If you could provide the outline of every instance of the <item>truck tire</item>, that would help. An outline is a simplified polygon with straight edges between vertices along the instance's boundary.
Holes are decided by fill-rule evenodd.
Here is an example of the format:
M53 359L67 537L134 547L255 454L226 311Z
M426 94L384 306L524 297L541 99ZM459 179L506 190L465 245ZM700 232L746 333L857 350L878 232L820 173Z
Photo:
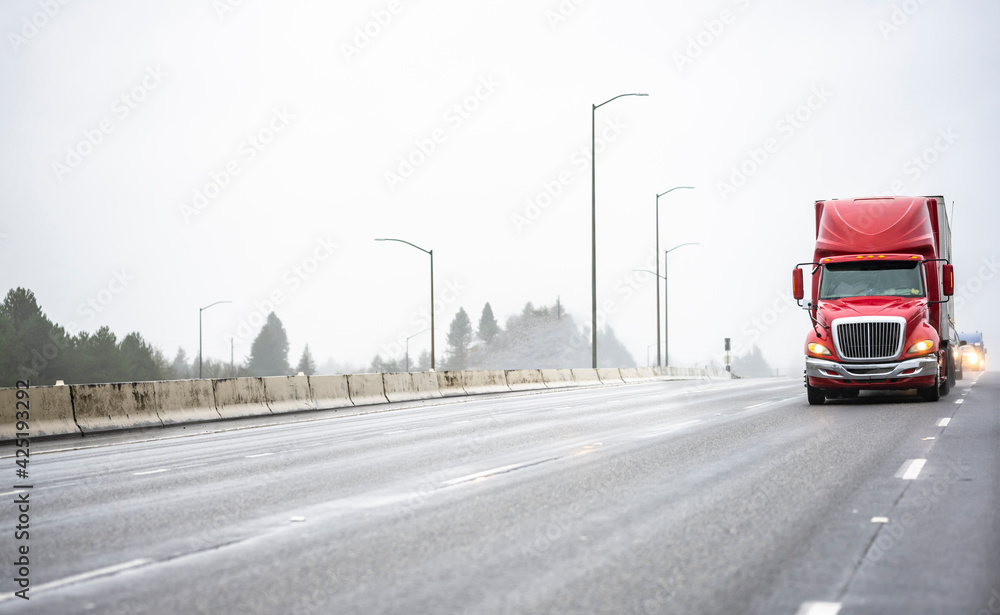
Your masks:
M823 390L811 386L806 384L808 404L813 405L823 405L825 401L825 394Z
M941 389L940 368L935 380L935 384L929 387L918 389L918 393L922 400L927 401L938 401L941 396Z
M953 356L950 351L946 351L946 357L945 361L947 374L941 386L941 395L943 396L947 395L956 382L955 366Z

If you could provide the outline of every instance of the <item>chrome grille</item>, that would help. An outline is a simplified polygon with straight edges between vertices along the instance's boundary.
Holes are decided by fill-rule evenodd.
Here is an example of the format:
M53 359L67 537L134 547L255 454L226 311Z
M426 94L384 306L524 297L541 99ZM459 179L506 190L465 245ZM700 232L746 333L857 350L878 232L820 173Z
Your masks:
M893 359L899 356L903 339L903 320L865 320L839 319L833 323L838 356L846 360L870 360Z

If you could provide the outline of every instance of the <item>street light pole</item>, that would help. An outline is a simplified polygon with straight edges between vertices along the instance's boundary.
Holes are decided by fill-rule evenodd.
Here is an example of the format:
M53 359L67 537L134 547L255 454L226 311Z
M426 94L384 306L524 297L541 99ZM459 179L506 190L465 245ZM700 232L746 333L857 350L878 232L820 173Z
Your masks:
M656 258L657 278L657 290L656 294L657 304L656 308L657 336L657 366L662 366L661 357L661 342L659 313L660 309L659 300L659 267L659 260ZM659 217L658 202L660 197L665 195L674 190L681 189L693 189L693 187L687 186L678 186L670 189L662 193L656 195L656 219L655 223L656 235L656 244L654 254L659 254Z
M218 301L207 306L199 308L199 379L202 379L202 364L203 360L202 355L202 312L211 307L223 303L230 303L232 302L227 300L225 301Z
M431 324L430 330L431 332L431 366L430 371L435 371L435 358L434 313L434 279L433 250L427 250L405 240L388 238L376 238L375 241L391 241L403 243L415 248L429 255L430 259L430 286Z
M680 244L664 252L664 273L663 277L664 283L664 357L665 361L664 366L669 366L669 352L668 329L668 296L667 255L674 250L689 245L701 245L696 242L692 243L688 243Z
M627 96L649 96L645 93L629 93L619 95L597 105L592 104L592 150L591 154L592 178L592 367L597 369L597 315L596 236L596 129L595 118L597 109L619 98Z
M429 330L426 328L406 338L406 349L405 354L406 368L406 372L410 371L409 367L409 363L408 344L409 340L418 335Z

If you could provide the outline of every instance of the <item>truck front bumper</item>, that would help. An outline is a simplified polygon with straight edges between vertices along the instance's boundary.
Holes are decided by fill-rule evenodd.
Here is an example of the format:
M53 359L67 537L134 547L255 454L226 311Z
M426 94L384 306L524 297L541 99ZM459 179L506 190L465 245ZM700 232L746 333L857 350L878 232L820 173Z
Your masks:
M933 385L937 376L938 362L935 356L910 359L898 362L882 363L867 363L849 364L808 357L806 359L806 375L811 386L819 388L853 386L859 388L917 388Z

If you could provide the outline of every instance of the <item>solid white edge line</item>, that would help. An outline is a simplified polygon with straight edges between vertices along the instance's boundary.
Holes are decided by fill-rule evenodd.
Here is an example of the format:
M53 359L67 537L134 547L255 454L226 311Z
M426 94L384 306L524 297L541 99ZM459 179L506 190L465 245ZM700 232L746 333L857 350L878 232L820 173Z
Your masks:
M31 587L29 591L38 592L78 583L99 577L111 575L130 569L139 567L151 563L152 560L146 559L136 559L128 562L72 576L58 580ZM12 591L12 593L0 594L0 602L16 597Z
M132 473L133 476L138 476L147 475L165 472L170 471L165 468L158 469L149 471L139 472Z
M942 427L947 427L950 423L951 418L941 418L938 423L937 426Z
M245 458L258 458L260 457L274 455L274 453L272 452L266 452L268 453L263 453L245 456Z
M842 607L841 603L827 602L819 602L812 601L803 603L797 613L797 615L837 615Z
M915 480L919 475L927 460L925 459L912 459L904 463L897 475L904 480Z

